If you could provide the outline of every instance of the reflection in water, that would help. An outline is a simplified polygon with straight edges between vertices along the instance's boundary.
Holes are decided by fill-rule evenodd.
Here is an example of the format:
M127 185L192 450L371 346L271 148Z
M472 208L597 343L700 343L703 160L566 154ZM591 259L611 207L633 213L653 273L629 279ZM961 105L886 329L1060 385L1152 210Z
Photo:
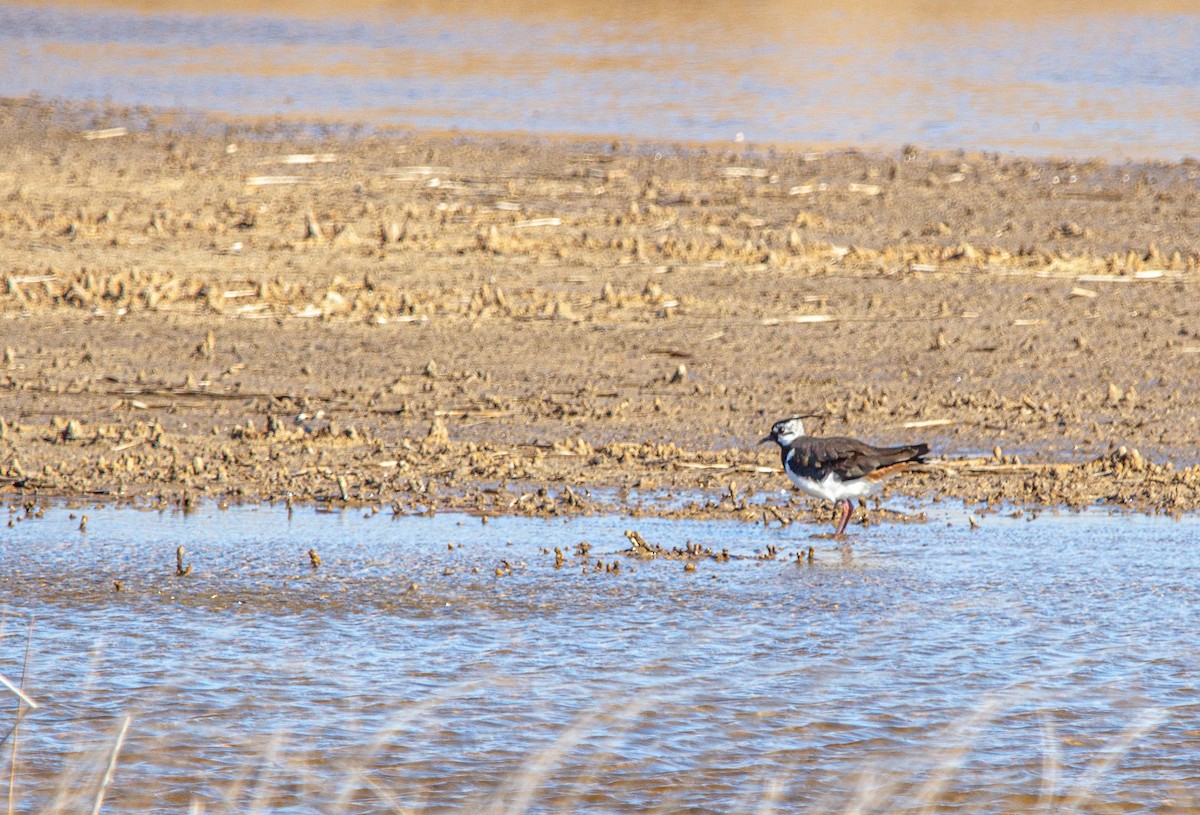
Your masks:
M510 3L350 2L331 14L324 3L180 2L165 3L0 3L0 96L31 95L208 110L241 115L281 115L427 128L634 137L729 143L739 132L752 142L856 145L893 149L908 141L931 147L1063 154L1176 158L1194 152L1200 133L1200 73L1200 15L1193 4L1160 0L1131 13L1127 4L1100 1L1053 4L829 3L765 0L749 3L553 3L537 0Z
M73 811L91 803L122 717L132 716L108 799L115 811L196 807L209 811L743 811L947 810L985 812L1152 809L1170 798L1182 810L1199 803L1189 781L1196 748L1194 682L1200 663L1194 641L1200 585L1199 521L1089 515L1023 521L990 517L977 532L950 515L927 525L870 527L847 545L810 537L810 528L595 517L556 522L451 516L399 518L260 509L178 515L91 509L87 533L61 508L6 529L0 578L9 628L0 648L0 672L18 677L41 706L21 726L18 769L20 801L49 807L56 788ZM664 547L694 542L733 553L731 562L700 561L691 573L678 561L634 561L621 554L629 525ZM175 576L175 549L183 541L193 573ZM35 617L29 663L23 669L24 621ZM811 544L817 549L813 564L793 562ZM769 544L780 548L778 561L758 558ZM322 555L314 571L307 550Z

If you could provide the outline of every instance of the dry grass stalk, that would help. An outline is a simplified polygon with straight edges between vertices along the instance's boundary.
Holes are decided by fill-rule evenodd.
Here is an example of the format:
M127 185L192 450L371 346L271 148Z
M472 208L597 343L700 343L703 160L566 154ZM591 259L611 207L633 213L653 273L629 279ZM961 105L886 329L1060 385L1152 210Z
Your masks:
M112 747L105 772L98 787L91 812L94 815L99 815L102 808L106 791L112 781L120 751L122 747L132 718L127 715L122 719L117 736Z

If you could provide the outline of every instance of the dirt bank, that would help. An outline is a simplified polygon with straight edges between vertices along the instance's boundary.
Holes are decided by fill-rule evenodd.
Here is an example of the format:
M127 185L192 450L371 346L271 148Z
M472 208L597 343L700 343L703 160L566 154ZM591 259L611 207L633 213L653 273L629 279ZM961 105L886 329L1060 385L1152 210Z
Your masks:
M0 491L12 504L39 495L131 497L153 501L326 500L499 512L574 512L629 505L659 491L707 490L686 513L763 517L753 494L785 487L774 449L754 445L777 417L822 410L812 430L888 442L927 440L944 460L894 488L916 496L1078 506L1097 502L1170 512L1199 509L1200 361L1200 167L1190 164L1112 165L898 152L892 155L676 149L669 145L579 143L388 134L326 137L255 125L181 125L130 111L53 108L11 100L0 105ZM671 505L646 500L643 512L673 512ZM795 517L809 506L796 500L782 511Z

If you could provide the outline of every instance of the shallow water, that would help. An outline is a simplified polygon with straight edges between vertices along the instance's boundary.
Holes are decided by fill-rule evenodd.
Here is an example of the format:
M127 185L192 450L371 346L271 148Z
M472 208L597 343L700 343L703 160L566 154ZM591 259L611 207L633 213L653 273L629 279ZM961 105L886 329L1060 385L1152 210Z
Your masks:
M510 2L351 1L332 11L324 4L173 0L151 3L117 2L0 2L0 96L42 96L270 117L279 116L468 131L546 133L732 143L741 133L748 142L895 148L910 142L926 147L1111 158L1177 158L1194 154L1200 139L1200 10L1183 0L1131 4L1098 0L1051 3L818 3L807 0L757 0L748 3Z
M7 616L0 668L42 706L25 718L19 735L18 800L31 809L91 807L123 716L131 716L108 795L112 810L335 812L422 811L849 811L931 809L975 812L1180 811L1197 806L1197 604L1200 594L1200 521L1091 514L1015 519L989 516L972 532L961 514L938 508L929 524L858 527L849 546L812 536L817 527L590 517L565 522L447 515L417 518L262 507L190 514L89 508L86 534L63 507L0 529L0 587ZM732 554L730 562L637 561L622 554L627 527L666 547L694 541ZM191 575L176 577L176 547L182 543ZM544 549L557 546L568 556L561 569ZM596 572L595 563L616 561L620 572ZM759 560L768 545L779 547L779 560ZM580 541L591 543L590 559L574 554ZM793 561L813 545L814 560ZM307 550L323 558L314 572Z

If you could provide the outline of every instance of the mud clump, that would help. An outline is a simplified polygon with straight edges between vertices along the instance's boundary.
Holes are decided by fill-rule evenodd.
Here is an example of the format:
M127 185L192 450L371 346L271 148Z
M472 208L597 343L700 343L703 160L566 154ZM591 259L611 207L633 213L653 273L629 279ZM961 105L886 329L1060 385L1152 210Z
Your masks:
M634 530L628 530L623 533L630 543L630 548L624 551L628 555L641 559L651 559L660 558L670 560L683 560L692 561L700 559L718 558L712 549L689 541L682 547L665 548L657 544L648 543L640 533Z

